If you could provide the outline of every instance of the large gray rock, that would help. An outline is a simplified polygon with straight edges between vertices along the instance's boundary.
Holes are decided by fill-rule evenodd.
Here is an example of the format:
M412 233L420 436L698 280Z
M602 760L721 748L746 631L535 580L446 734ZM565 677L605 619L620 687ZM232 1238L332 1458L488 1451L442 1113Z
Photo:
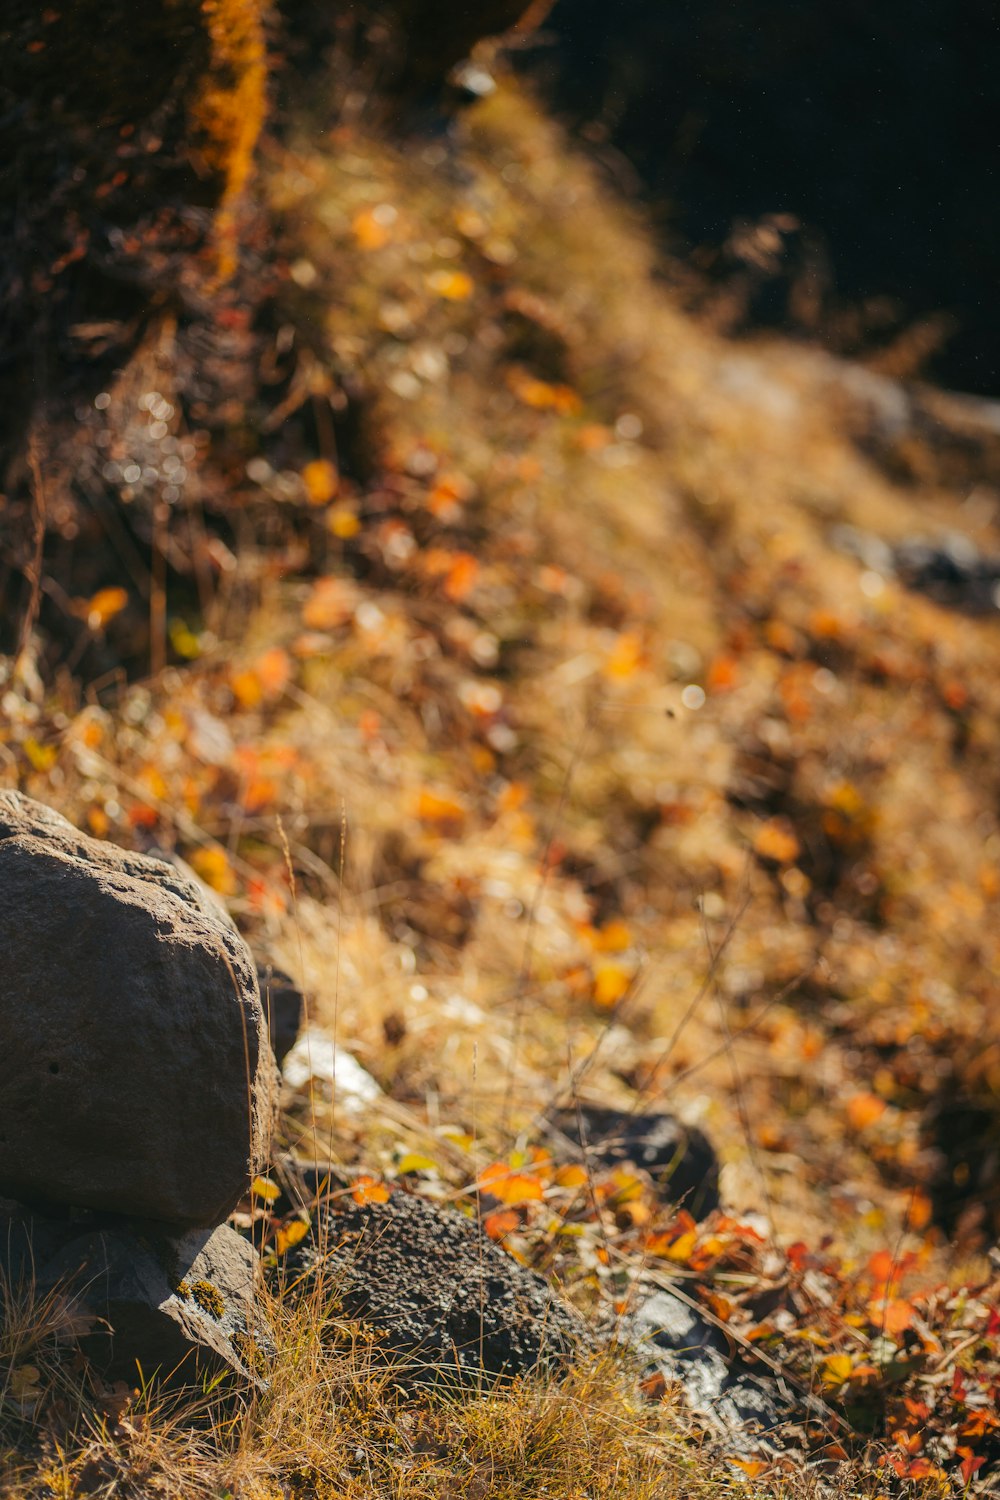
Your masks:
M256 1386L264 1385L274 1357L273 1337L260 1307L257 1254L248 1241L227 1226L175 1236L142 1233L84 1210L65 1211L61 1217L40 1215L13 1201L0 1199L0 1271L4 1292L15 1304L57 1294L64 1321L55 1325L64 1343L72 1339L105 1377L134 1383L139 1379L190 1382L200 1375L234 1374Z
M253 962L241 938L208 906L195 886L169 865L84 836L51 810L16 793L0 793L0 1059L0 1191L29 1203L78 1205L186 1228L218 1225L240 1198L265 1157L277 1094Z

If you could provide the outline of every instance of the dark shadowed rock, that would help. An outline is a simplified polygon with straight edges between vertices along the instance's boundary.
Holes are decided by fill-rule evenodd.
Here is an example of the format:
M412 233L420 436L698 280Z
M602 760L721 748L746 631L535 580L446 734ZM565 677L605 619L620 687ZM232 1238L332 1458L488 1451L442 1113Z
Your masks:
M225 1225L211 1232L193 1231L179 1237L145 1234L80 1211L57 1218L36 1214L7 1199L0 1203L0 1269L5 1287L15 1299L27 1289L34 1298L58 1287L65 1295L79 1344L93 1364L108 1378L134 1382L138 1377L191 1381L196 1375L234 1372L255 1384L263 1384L274 1355L273 1340L257 1306L257 1255L250 1243Z
M666 1113L637 1113L580 1103L579 1107L554 1110L548 1117L552 1147L558 1159L585 1157L593 1164L611 1168L629 1162L647 1172L667 1200L679 1204L700 1219L719 1206L719 1172L716 1154L704 1133Z
M0 945L5 959L0 1004L0 1190L32 1204L71 1204L187 1228L217 1225L239 1200L264 1154L274 1115L274 1073L252 961L243 941L203 903L199 892L171 867L82 835L49 810L14 793L0 793Z
M272 1049L280 1066L296 1042L302 1023L305 1005L303 995L288 975L268 963L258 967L258 979L261 999L267 1023Z
M274 1275L305 1295L316 1272L323 1271L346 1315L367 1323L380 1338L375 1349L408 1380L458 1379L466 1383L483 1375L511 1377L566 1364L574 1355L592 1346L584 1321L536 1274L519 1265L488 1238L476 1222L396 1188L387 1202L357 1205L349 1195L325 1198L313 1209L310 1236L284 1258Z

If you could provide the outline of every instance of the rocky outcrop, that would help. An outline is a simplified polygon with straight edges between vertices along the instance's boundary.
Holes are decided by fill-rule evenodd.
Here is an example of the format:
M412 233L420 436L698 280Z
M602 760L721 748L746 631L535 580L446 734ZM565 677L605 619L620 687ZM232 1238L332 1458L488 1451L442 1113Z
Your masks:
M87 837L49 810L13 792L0 795L0 945L4 954L4 981L0 1006L0 1190L28 1203L74 1205L184 1228L214 1226L234 1207L265 1158L275 1102L274 1072L252 959L241 939L209 908L195 887L170 866Z
M468 1382L486 1376L512 1378L535 1370L565 1366L573 1356L593 1346L587 1324L535 1273L521 1266L490 1240L477 1222L396 1188L385 1202L355 1202L333 1168L304 1169L298 1179L305 1199L312 1201L310 1234L278 1263L274 1279L294 1296L307 1295L317 1273L335 1288L344 1314L364 1322L375 1333L374 1353L392 1364L397 1375L409 1382L437 1380Z
M134 1381L139 1369L143 1377L186 1381L201 1373L213 1376L232 1372L255 1385L263 1385L274 1356L273 1339L256 1306L258 1258L251 1244L227 1226L177 1237L144 1234L122 1225L112 1225L91 1214L48 1217L30 1213L16 1203L0 1200L0 1273L15 1300L28 1282L35 1297L59 1287L82 1351L106 1378Z

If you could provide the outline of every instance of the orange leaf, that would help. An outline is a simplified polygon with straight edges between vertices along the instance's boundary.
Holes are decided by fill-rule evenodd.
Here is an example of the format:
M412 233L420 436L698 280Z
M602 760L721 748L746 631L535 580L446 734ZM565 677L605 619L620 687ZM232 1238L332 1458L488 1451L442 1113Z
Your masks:
M873 1253L868 1262L867 1267L868 1273L875 1282L885 1284L897 1277L899 1268L896 1259L889 1250L883 1249Z
M742 1470L752 1479L758 1476L767 1466L766 1462L761 1460L746 1460L734 1457L730 1457L728 1461Z
M846 1111L848 1120L853 1129L860 1132L874 1125L883 1115L887 1107L886 1102L873 1093L868 1092L856 1094L847 1101Z
M375 208L363 210L356 215L352 223L352 229L356 242L361 250L372 251L382 248L391 238L391 227L397 217L394 211L386 211L388 206L381 205Z
M518 1214L513 1210L508 1208L486 1215L483 1221L483 1227L486 1233L491 1239L499 1241L519 1227L520 1220Z
M711 664L706 675L705 684L708 691L716 693L724 693L732 690L737 684L739 673L738 665L735 659L730 656L723 655L716 658Z
M642 666L644 654L642 640L637 632L624 632L618 636L612 649L603 667L604 674L611 679L622 680L631 676Z
M368 1175L362 1174L352 1186L352 1197L355 1203L362 1205L373 1203L384 1203L388 1201L390 1196L390 1190L387 1185Z
M474 282L466 272L441 269L431 273L427 279L427 285L434 294L446 300L457 301L467 300L471 296L474 289Z
M543 1196L543 1185L538 1177L516 1171L505 1164L497 1162L485 1168L477 1181L480 1191L508 1205L541 1200Z
M883 1329L887 1333L895 1337L911 1326L916 1311L909 1302L903 1299L874 1299L868 1303L868 1317L872 1325Z
M600 952L615 953L627 950L632 945L632 934L626 923L620 919L613 919L593 933L592 942L595 949Z
M423 822L441 825L460 825L464 822L466 810L463 804L453 797L425 788L419 792L416 803L416 815Z
M275 646L264 652L254 664L254 672L266 697L276 697L285 689L292 675L292 664L288 653L280 647Z
M467 553L457 553L446 575L443 586L446 596L455 603L460 603L468 596L475 584L479 571L479 564L476 558Z
M781 864L790 864L796 860L800 852L799 842L790 824L783 818L772 818L758 827L753 842L754 850L760 857Z
M125 608L128 602L128 592L122 587L108 587L97 591L86 604L83 611L86 617L89 628L94 631L102 629L111 619Z
M333 576L326 576L318 580L308 598L302 612L303 623L311 630L328 630L344 624L352 618L357 602L355 592L345 581Z
M213 845L193 852L190 858L190 864L201 879L215 890L224 895L232 895L236 888L236 878L227 853L220 845Z
M230 678L230 688L240 707L249 710L253 709L261 702L263 695L261 684L255 672L247 670L236 673Z

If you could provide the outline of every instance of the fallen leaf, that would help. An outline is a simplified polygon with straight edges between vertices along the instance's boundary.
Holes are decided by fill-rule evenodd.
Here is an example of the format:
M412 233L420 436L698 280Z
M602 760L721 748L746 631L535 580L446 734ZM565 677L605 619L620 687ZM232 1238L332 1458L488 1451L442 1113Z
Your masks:
M352 1186L351 1195L356 1204L363 1205L370 1203L384 1203L388 1201L390 1196L390 1189L387 1185L368 1175L362 1173Z
M276 1233L275 1246L275 1254L280 1257L285 1254L288 1250L301 1242L309 1234L310 1224L308 1217L296 1217L287 1223L279 1226Z

